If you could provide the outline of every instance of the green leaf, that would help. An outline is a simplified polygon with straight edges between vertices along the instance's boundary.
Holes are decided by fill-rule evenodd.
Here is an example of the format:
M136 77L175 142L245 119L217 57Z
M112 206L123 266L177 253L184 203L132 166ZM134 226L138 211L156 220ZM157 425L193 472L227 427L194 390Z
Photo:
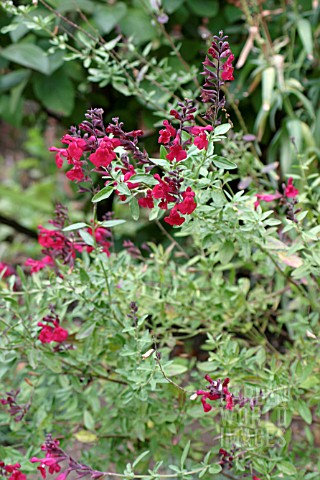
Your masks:
M160 159L168 161L166 159L166 157L168 153L166 149L162 144L160 147Z
M172 364L165 368L165 372L168 377L172 376L179 375L186 373L188 370L188 368L184 365L179 364L175 363L172 363Z
M262 109L266 112L270 110L274 92L275 83L276 75L276 71L275 67L269 67L262 71Z
M303 18L300 18L297 22L297 27L299 36L302 44L307 54L310 59L313 59L313 40L311 23L307 20Z
M33 77L33 86L34 92L37 98L48 110L57 114L66 116L70 115L74 107L75 89L72 82L63 69L59 69L53 75L48 77L37 75Z
M83 419L84 426L89 430L93 430L95 427L95 423L94 419L92 415L88 410L84 410Z
M113 29L126 14L127 12L127 5L123 2L117 2L114 4L109 6L107 5L96 5L94 9L93 17L98 27L101 34L103 35L111 32Z
M222 124L215 127L214 131L214 135L223 135L228 132L231 128L231 125L228 123L224 124Z
M215 464L213 465L211 465L209 469L209 473L214 474L215 474L219 473L222 469L221 465Z
M0 78L0 92L3 92L11 89L12 88L28 79L31 73L30 70L24 69L20 69L13 72L6 74L2 75Z
M219 10L219 4L217 0L209 0L211 1L205 0L187 0L188 7L189 7L193 14L194 14L199 17L215 17L217 14Z
M294 465L291 463L287 461L282 461L282 462L278 464L278 469L283 473L290 476L292 475L296 475L297 473L297 471Z
M157 180L152 177L154 176L143 174L137 174L130 177L130 182L136 183L140 182L145 184L149 186L153 186L158 184L158 182Z
M93 332L95 329L96 325L95 323L88 326L85 324L81 327L79 331L76 335L75 337L78 341L79 340L89 337Z
M116 219L112 220L108 220L100 222L99 221L99 226L107 228L109 228L120 225L121 224L126 223L126 220L122 219Z
M157 30L152 23L152 18L144 10L132 8L128 10L126 15L122 17L119 23L122 32L127 36L132 36L135 43L140 44L151 40L157 37Z
M27 355L28 361L32 369L36 369L38 365L40 356L41 355L41 351L31 347Z
M162 2L163 8L166 13L170 14L179 9L179 8L184 2L184 0L162 0Z
M184 448L181 458L180 462L181 470L183 470L185 462L187 458L190 448L191 443L190 440L189 440Z
M306 403L302 400L298 400L295 404L296 408L297 408L298 412L301 417L306 423L310 425L312 422L312 414L309 408Z
M135 460L132 465L133 469L146 455L148 455L150 451L148 451L150 450L146 451L140 454Z
M36 71L40 72L44 74L49 74L49 62L48 58L43 50L37 46L32 44L26 43L17 43L0 50L0 56L1 56L13 62Z
M212 160L215 166L216 166L219 168L226 169L228 170L237 168L237 165L233 162L224 157L220 156L215 156Z
M87 245L91 246L95 246L95 243L93 237L87 231L83 230L79 230L79 233L81 237Z
M72 224L62 229L66 232L69 231L77 230L82 228L89 227L89 225L83 222L77 222L79 223Z
M130 210L133 220L137 221L139 218L140 214L140 210L138 202L136 198L137 197L132 197L132 198L129 205L130 205Z
M219 256L220 262L224 265L225 265L230 262L234 254L234 243L230 240L226 240L220 249L219 252Z
M109 198L112 194L114 190L114 186L110 184L109 184L98 192L99 193L95 194L91 201L94 203L96 203L105 199Z
M131 192L127 185L124 183L118 183L117 186L117 190L120 194L128 196L131 196Z

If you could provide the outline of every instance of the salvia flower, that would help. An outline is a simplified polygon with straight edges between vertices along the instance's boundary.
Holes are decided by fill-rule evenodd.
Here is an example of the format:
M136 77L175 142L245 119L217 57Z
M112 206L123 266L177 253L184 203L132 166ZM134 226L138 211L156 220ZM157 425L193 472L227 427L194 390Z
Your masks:
M212 410L213 406L208 403L208 399L210 401L220 400L221 403L225 403L225 408L228 410L233 410L234 406L238 404L241 409L245 404L249 403L251 410L256 406L258 402L258 398L246 398L240 393L237 397L229 391L228 386L230 382L230 378L227 378L222 381L219 379L215 382L209 375L205 375L205 378L209 383L206 390L200 390L196 391L197 396L201 396L201 400L203 408L206 413ZM262 396L262 392L260 392L260 396Z
M221 88L225 81L229 81L234 80L233 75L233 68L232 63L234 59L234 56L231 51L230 46L227 40L228 36L223 35L223 31L219 31L219 36L214 36L211 46L208 51L208 54L203 64L204 69L202 73L205 78L205 82L201 91L201 99L204 104L209 104L204 118L211 121L214 126L218 123L218 114L220 109L224 107L225 103L225 97L221 93Z
M30 460L31 463L41 463L37 468L40 472L43 479L46 479L47 473L51 474L58 473L61 471L60 463L66 459L66 455L59 447L59 441L52 439L52 435L48 435L46 441L44 445L42 445L41 449L46 452L45 458L32 457ZM60 480L63 480L67 475L61 478L60 474L56 479L60 477ZM67 474L71 471L69 470Z
M0 476L4 476L5 477L9 479L7 480L26 480L27 476L20 471L21 466L19 463L11 464L6 464L2 461L0 461Z
M61 343L65 341L69 335L67 330L63 329L60 325L60 320L58 315L48 315L42 318L42 322L38 322L37 325L41 327L41 330L38 337L42 344L54 342Z
M298 202L296 198L299 193L298 189L294 187L293 183L293 179L294 178L290 177L287 184L282 184L283 192L282 194L277 191L274 193L270 193L256 194L257 199L254 203L254 207L255 209L259 206L261 201L268 203L278 199L280 204L286 207L287 218L297 223L296 214L300 211L299 209L295 210L295 206Z

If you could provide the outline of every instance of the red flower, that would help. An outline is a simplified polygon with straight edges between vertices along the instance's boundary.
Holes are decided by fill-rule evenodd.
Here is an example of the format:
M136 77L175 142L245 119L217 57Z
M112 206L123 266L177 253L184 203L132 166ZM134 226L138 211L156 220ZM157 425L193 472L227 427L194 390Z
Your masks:
M32 457L30 460L31 463L41 462L41 464L37 468L40 472L43 478L46 479L46 472L45 467L49 467L48 470L49 474L52 474L60 472L61 468L58 462L64 460L64 458L57 458L48 453L47 453L45 458Z
M42 327L42 329L39 335L39 340L43 343L49 343L54 342L61 343L67 339L68 335L68 331L60 327L58 318L53 321L53 328L51 325L43 324L44 323L40 322L39 321L37 325Z
M48 265L54 265L54 263L53 259L49 256L45 256L40 260L35 260L31 258L28 258L25 263L26 266L30 266L31 268L31 273L34 273L39 271L46 267Z
M177 162L181 161L187 158L187 152L184 150L183 150L182 146L178 144L175 144L170 147L170 150L166 157L168 160L172 161L176 158Z
M197 135L202 132L204 131L208 131L209 132L213 130L213 127L210 125L205 126L207 127L195 126L191 128L191 133L195 135Z
M76 164L75 164L73 168L66 173L67 178L72 181L79 182L80 182L84 181L85 177L83 172L81 163L80 162Z
M170 142L171 138L176 136L176 129L167 121L169 120L165 120L164 119L163 124L165 127L166 128L159 131L160 135L158 141L158 143L161 143L166 144Z
M156 199L161 199L161 202L159 204L159 208L166 210L168 207L168 202L175 202L176 198L171 194L173 194L172 189L169 184L164 181L160 178L159 174L154 174L154 178L159 181L159 184L154 186L151 193L152 197Z
M223 70L221 76L222 80L226 81L230 81L234 80L233 73L234 69L232 65L232 61L234 60L234 56L232 53L227 59L223 66Z
M11 474L9 478L9 480L26 480L27 476L20 471L21 465L18 463L5 465L4 462L0 462L0 471L0 475ZM1 471L2 469L3 471L2 473Z
M139 187L140 184L137 182L134 183L129 181L130 178L136 174L136 172L134 169L133 165L130 164L129 166L129 170L122 172L124 173L124 177L123 180L127 185L130 190L135 188Z
M145 197L138 199L138 204L143 208L150 208L150 209L154 207L154 204L152 196L152 191L148 189L147 193L146 197Z
M164 221L170 225L174 226L175 225L180 226L185 220L182 216L181 218L175 206L170 212L169 215L170 216L164 217Z
M253 475L252 478L252 480L261 480L259 476L258 478L256 475Z
M191 214L195 209L197 205L194 200L195 193L192 191L190 187L187 187L186 191L182 193L183 198L182 202L177 204L177 210L181 213L185 215L186 214Z
M257 208L261 201L264 201L268 203L273 201L274 200L281 198L283 196L278 192L274 193L276 194L258 194L256 195L257 199L255 203L254 204L254 208Z
M75 138L68 134L62 138L61 142L70 145L66 149L62 148L50 147L49 151L54 151L58 152L56 155L56 163L58 168L62 168L63 164L64 158L66 158L69 164L74 164L74 162L79 162L84 150L86 149L87 144L85 140L81 138Z
M212 401L220 399L226 402L226 409L232 410L234 405L233 396L228 390L229 378L226 378L222 383L220 379L217 381L213 381L209 375L206 375L205 378L210 384L207 391L199 390L195 393L199 396L201 396L201 400L204 412L208 412L212 409L211 405L207 403L207 399Z
M285 196L288 198L292 198L296 197L299 193L299 190L294 187L293 184L293 179L291 176L288 180L288 183L285 189Z
M120 140L115 138L110 138L106 135L103 139L99 140L99 146L96 151L89 156L89 160L97 167L108 167L112 160L116 158L116 155L113 149L122 144L121 143Z
M65 245L65 238L63 234L57 230L50 230L45 228L40 225L38 227L40 231L39 234L38 241L40 245L46 248L51 248L55 250L62 249Z

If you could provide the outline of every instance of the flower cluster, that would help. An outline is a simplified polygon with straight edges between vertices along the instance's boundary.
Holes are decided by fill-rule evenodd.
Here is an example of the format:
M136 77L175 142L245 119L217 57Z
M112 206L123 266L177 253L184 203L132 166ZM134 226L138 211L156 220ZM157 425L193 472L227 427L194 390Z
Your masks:
M25 265L31 267L31 273L37 272L47 266L55 266L55 260L59 259L65 264L73 266L77 252L85 251L90 252L94 249L92 246L87 245L78 233L63 231L64 227L68 220L67 211L62 205L58 205L55 212L57 217L49 222L56 228L48 229L38 225L39 233L38 241L42 248L43 258L37 260L30 258L26 260ZM85 229L95 240L97 246L101 247L108 257L110 254L109 249L111 245L110 238L112 233L107 228L95 226Z
M59 447L59 440L53 439L51 434L48 434L44 443L41 448L45 453L45 458L32 457L29 462L36 463L41 463L37 468L40 472L43 479L46 479L47 473L51 474L60 473L54 480L65 480L71 472L75 472L78 478L89 476L94 479L104 476L104 472L98 471L76 461ZM26 480L24 479L12 479L15 480ZM64 462L63 466L60 464Z
M68 335L68 331L64 329L60 326L60 320L58 315L48 315L42 318L42 322L38 322L37 325L42 328L38 336L39 340L43 343L49 343L53 342L62 343L67 339Z
M30 408L31 404L30 402L26 403L27 404L19 405L17 402L17 397L20 392L20 389L16 389L18 390L13 390L9 392L6 392L6 397L0 399L0 403L3 405L8 405L10 415L14 417L15 422L18 422L22 420L27 413Z
M226 410L233 410L234 406L238 404L241 409L245 404L249 403L252 410L258 402L258 398L245 398L240 391L240 393L238 397L235 396L229 391L228 386L230 382L230 378L227 378L222 381L219 379L215 382L208 374L204 377L209 383L207 390L200 390L196 391L196 396L201 396L201 400L204 412L208 412L212 410L212 406L206 401L208 400L212 401L219 400L226 403ZM260 392L260 396L263 394Z
M27 476L20 471L21 466L19 463L11 464L6 464L2 461L0 461L0 476L8 477L8 480L26 480Z
M227 40L228 36L223 35L223 31L219 31L219 36L214 36L211 46L208 50L208 54L204 62L203 61L204 70L202 74L205 78L205 82L201 91L201 98L203 102L209 104L207 111L204 118L209 121L215 126L218 120L218 111L225 106L225 99L224 95L221 95L221 88L225 81L230 81L234 80L233 73L234 69L232 65L234 58Z
M59 447L59 441L51 438L53 437L49 434L47 437L45 444L41 446L41 450L46 451L45 458L32 457L29 462L36 463L41 463L37 468L40 472L43 479L46 479L47 473L52 474L61 472L60 462L64 461L66 457L64 453ZM56 477L56 480L65 480L68 473L64 472ZM48 472L46 470L47 467Z

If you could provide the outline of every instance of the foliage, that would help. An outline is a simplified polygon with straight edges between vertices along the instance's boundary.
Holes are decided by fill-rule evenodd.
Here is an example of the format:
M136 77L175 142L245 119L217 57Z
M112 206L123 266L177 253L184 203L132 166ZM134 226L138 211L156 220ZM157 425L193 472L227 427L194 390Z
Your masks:
M39 240L44 256L41 260L28 259L32 276L3 265L1 333L2 425L6 428L0 466L4 475L16 480L25 480L25 475L34 471L36 462L41 475L57 472L59 480L74 472L77 476L138 478L231 478L317 478L316 434L313 423L319 413L318 299L319 245L318 177L313 172L313 161L298 155L300 168L276 190L255 158L239 152L249 152L246 140L230 134L230 124L221 122L224 109L223 82L232 80L234 57L222 32L214 38L204 63L205 83L201 91L209 124L197 126L197 111L190 100L178 104L160 131L160 158L151 157L140 144L141 130L127 131L118 118L105 125L101 108L88 110L85 120L63 137L64 148L52 147L58 168L67 163L66 177L79 184L79 194L92 197L93 215L72 224L64 207L59 206L49 228L39 227ZM141 214L145 222L154 220L167 237L168 247L149 242L145 253L130 241L116 251L112 247L124 224L123 220L108 216L98 221L96 205L115 192L118 211L137 220ZM250 170L249 191L233 191L232 185L244 180L238 172ZM296 425L304 425L304 435L292 433ZM102 189L96 186L97 174L106 182ZM40 455L39 438L47 437ZM174 227L175 239L166 229L168 224ZM81 450L81 460L75 460L77 449Z
M319 302L319 151L318 76L319 65L317 11L308 1L280 5L276 2L162 0L101 2L96 0L2 3L1 93L0 116L15 125L33 125L24 138L25 157L4 165L0 221L5 223L0 252L8 260L0 263L1 312L0 325L0 421L1 425L0 474L14 480L53 472L58 480L69 477L187 478L316 479L319 475ZM60 123L75 124L57 145ZM209 32L223 29L233 38L231 47L222 32L212 38ZM38 224L38 247L23 235L34 236ZM153 139L159 125L158 150ZM7 263L18 253L15 265ZM205 40L209 48L204 61Z

